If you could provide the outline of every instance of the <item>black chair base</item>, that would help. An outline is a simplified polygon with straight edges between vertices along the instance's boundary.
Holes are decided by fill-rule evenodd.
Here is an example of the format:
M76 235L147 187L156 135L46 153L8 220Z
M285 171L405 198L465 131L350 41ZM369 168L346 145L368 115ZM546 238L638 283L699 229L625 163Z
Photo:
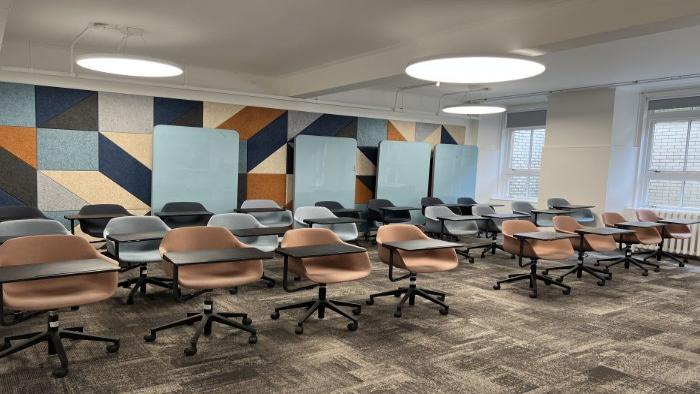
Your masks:
M624 264L625 269L629 269L631 265L632 265L642 270L642 276L648 276L648 270L643 266L645 265L653 267L655 272L659 272L661 267L657 264L650 263L643 260L638 259L634 257L631 251L631 246L627 245L624 250L625 254L623 257L615 258L611 258L601 259L597 260L597 263L611 261L610 263L605 266L605 271L608 272L610 268L616 265L620 264Z
M157 336L157 332L185 325L193 325L198 322L194 335L190 338L190 346L184 349L185 356L194 356L197 352L197 345L201 335L209 336L212 332L212 327L214 322L248 332L250 335L247 342L254 345L257 341L256 330L251 325L252 321L246 313L223 312L215 313L213 310L213 302L209 294L204 301L204 307L202 312L187 313L187 317L152 329L144 337L145 342L154 342ZM242 318L242 324L230 319L232 318Z
M48 342L48 355L57 355L60 361L60 367L54 369L52 373L54 377L61 378L66 376L68 372L68 361L66 353L61 339L107 342L112 342L106 348L107 353L113 353L119 350L120 343L119 339L112 338L93 335L83 333L83 327L74 327L63 329L59 328L58 312L54 311L50 311L48 317L47 330L42 332L36 332L5 337L2 345L0 345L0 359L44 342ZM18 340L26 340L13 346L11 343Z
M537 273L537 264L534 260L530 265L530 273L524 274L510 274L507 279L497 281L493 288L496 290L500 290L502 283L510 283L525 280L529 280L529 286L531 290L529 296L532 298L537 298L538 294L537 282L538 280L543 282L547 285L554 285L563 288L562 292L565 295L569 295L572 289L567 285L556 281L551 277Z
M679 267L684 267L688 261L688 257L684 256L679 257L678 255L665 251L660 247L650 255L644 258L643 261L646 262L649 258L655 257L659 265L663 257L665 257L677 262Z
M172 289L172 279L163 277L149 277L147 273L147 265L139 265L139 276L122 281L117 285L120 287L131 288L126 301L128 305L132 305L134 303L134 299L137 293L146 294L146 289L147 285L151 285L158 286L163 288Z
M349 314L341 309L340 306L353 308L351 313L358 316L361 312L361 305L356 303L334 300L326 298L326 284L320 284L318 298L310 301L282 306L275 309L271 315L271 319L276 320L280 317L280 311L292 309L305 308L306 312L298 322L294 332L299 335L303 333L303 327L305 322L318 310L318 319L324 319L326 309L329 309L351 321L347 326L348 331L355 331L358 327L358 321Z
M366 302L367 306L374 304L374 298L389 296L399 297L403 296L396 306L394 317L402 317L402 309L406 302L408 301L409 306L415 306L416 295L440 306L439 313L446 316L449 312L449 307L445 302L446 293L434 290L419 288L416 285L416 274L411 273L409 278L410 282L409 287L401 287L395 290L382 292L370 295Z
M269 288L273 288L276 284L276 280L267 276L263 274L260 279L262 281L266 282L266 286ZM237 294L238 292L238 287L234 287L234 288L229 289L229 293L233 295Z
M555 279L558 282L562 282L565 277L576 272L576 278L582 278L583 271L598 279L597 284L599 286L604 286L606 281L612 279L612 272L606 271L590 267L579 261L577 265L567 265L548 268L542 271L543 276L548 276L549 271L567 269L570 270Z

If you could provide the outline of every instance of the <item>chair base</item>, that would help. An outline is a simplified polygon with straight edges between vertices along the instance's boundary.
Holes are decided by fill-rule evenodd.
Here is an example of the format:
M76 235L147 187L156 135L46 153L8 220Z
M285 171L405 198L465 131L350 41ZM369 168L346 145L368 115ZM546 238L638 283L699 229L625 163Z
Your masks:
M297 322L297 326L294 332L299 335L303 333L303 329L304 323L317 311L318 319L324 319L326 308L342 316L351 321L347 326L348 331L355 331L358 327L358 321L339 307L351 307L353 315L359 315L361 312L361 305L356 303L334 300L326 298L326 284L320 284L318 298L310 301L282 306L275 309L271 315L271 319L276 320L280 317L280 311L292 309L305 308L306 312Z
M492 242L488 244L470 247L465 250L469 253L473 249L481 249L482 251L480 256L483 260L486 256L486 253L490 252L492 256L496 254L496 250L499 250L509 254L511 258L515 258L515 255L509 253L504 250L503 246L497 243L496 240L492 240Z
M36 332L5 337L2 345L0 345L0 359L44 342L48 342L48 355L57 355L60 361L60 367L54 369L52 373L54 377L61 378L66 376L68 372L68 361L62 339L105 342L112 343L105 348L108 353L113 353L119 350L120 343L119 339L108 337L97 336L83 333L83 327L74 327L63 329L59 328L58 312L54 311L50 311L48 317L47 330L42 332ZM11 343L18 340L26 340L13 346Z
M276 280L267 276L263 274L260 279L262 281L267 282L266 286L269 288L273 288L276 284ZM229 293L233 295L237 294L238 292L238 287L234 287L229 289Z
M246 313L223 312L215 313L213 310L213 302L210 295L207 295L202 312L187 313L187 317L149 330L149 333L143 337L146 342L154 342L157 336L157 332L185 325L193 325L198 322L194 335L190 338L190 346L184 349L185 356L194 356L197 352L197 345L201 335L209 336L212 332L212 327L214 322L238 329L249 333L248 343L253 344L257 342L256 330L251 325L252 321ZM230 319L232 318L242 318L242 324Z
M525 280L529 280L529 286L531 290L530 297L533 298L537 298L538 294L537 282L538 280L543 282L547 285L554 285L563 288L562 292L565 295L569 295L572 289L567 285L556 281L551 277L537 273L537 262L533 261L530 265L530 273L524 274L512 274L506 279L495 282L497 283L492 287L496 290L500 290L502 283L510 283Z
M396 306L394 314L395 317L402 317L402 309L406 302L408 301L409 306L415 306L416 295L440 306L439 313L446 316L449 312L449 307L445 302L446 293L434 290L419 288L416 285L416 273L411 273L409 277L410 283L408 287L401 287L395 290L382 292L370 295L366 302L367 306L374 304L374 298L389 296L399 297L403 296Z
M127 304L132 305L133 303L138 290L141 294L146 294L146 288L148 284L169 289L172 289L172 278L156 277L149 277L147 273L147 265L140 265L139 268L140 272L138 277L128 279L119 283L118 287L131 288L127 298Z
M679 256L673 253L667 252L660 247L650 255L644 258L643 261L646 262L649 258L655 257L657 261L657 264L660 263L662 258L665 257L677 262L679 267L683 267L688 263L688 258L684 256Z
M645 265L653 267L655 272L659 272L660 268L658 264L649 263L644 260L641 260L634 257L631 251L631 246L627 245L624 250L625 254L623 257L617 258L613 258L601 259L597 260L597 263L604 261L613 261L605 266L605 271L608 272L610 268L616 265L620 264L624 264L625 269L629 269L631 265L632 265L638 268L642 271L642 276L648 276L648 270L643 266Z
M583 271L598 279L597 284L599 286L604 286L606 281L612 279L612 273L603 270L590 267L579 261L577 265L571 265L559 266L546 269L542 271L543 276L548 276L549 271L567 269L569 270L555 279L558 282L562 282L565 277L576 272L576 278L582 278Z

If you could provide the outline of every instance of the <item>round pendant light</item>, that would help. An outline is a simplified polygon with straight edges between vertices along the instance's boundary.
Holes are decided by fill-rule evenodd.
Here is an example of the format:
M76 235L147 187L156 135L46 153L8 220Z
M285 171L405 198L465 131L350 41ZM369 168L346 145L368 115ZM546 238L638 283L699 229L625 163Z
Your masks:
M501 113L506 111L505 107L496 105L474 104L460 104L462 105L457 105L445 107L442 110L443 112L451 114L470 115L477 115L492 114Z
M531 60L515 57L481 56L468 56L464 57L447 57L422 60L411 64L404 70L408 75L414 78L436 82L473 84L509 81L528 78L538 75L545 71L545 66L540 63Z
M180 75L184 72L181 67L174 63L152 58L122 54L85 54L77 57L76 62L79 66L87 69L103 73L137 77L172 77Z

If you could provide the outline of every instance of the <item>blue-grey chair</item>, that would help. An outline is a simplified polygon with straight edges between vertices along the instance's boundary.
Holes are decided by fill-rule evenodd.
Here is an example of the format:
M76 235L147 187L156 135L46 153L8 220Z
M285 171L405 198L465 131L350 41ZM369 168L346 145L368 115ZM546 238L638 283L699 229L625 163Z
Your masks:
M282 210L284 211L258 212L249 213L253 216L262 224L269 227L288 227L293 225L293 214L288 210ZM246 200L241 204L241 208L282 208L273 200L256 199L254 200Z
M579 223L588 226L594 226L596 222L596 217L594 213L589 209L578 209L574 210L570 216L575 219ZM571 205L566 199L562 198L548 198L547 203L548 207L553 208L559 206Z

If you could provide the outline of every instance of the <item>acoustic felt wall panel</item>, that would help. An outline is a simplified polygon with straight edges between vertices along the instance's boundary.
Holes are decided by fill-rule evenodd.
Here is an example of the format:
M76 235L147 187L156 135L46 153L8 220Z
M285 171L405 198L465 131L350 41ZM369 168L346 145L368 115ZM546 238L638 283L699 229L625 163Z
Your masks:
M35 116L35 90L33 86L29 85L0 82L0 125L35 127L36 123Z
M44 170L98 170L99 165L98 156L98 132L94 131L64 130L58 129L37 129L38 168Z
M199 101L155 97L153 104L154 113L153 116L153 125L173 125L195 127L202 127L203 121L203 103Z
M4 202L18 201L23 205L32 206L36 207L37 201L36 169L3 148L0 148L0 189L4 191L5 197ZM11 206L17 204L7 204Z
M355 165L357 146L356 140L349 138L325 137L300 135L295 138L295 148L294 167L296 171L294 178L294 208L313 205L318 201L326 200L337 201L348 208L354 204L356 174Z
M100 133L98 141L99 149L99 171L117 184L142 201L146 205L150 204L151 194L151 170L133 157L118 145Z
M35 89L36 117L36 127L41 128L76 130L98 130L98 101L97 92L85 90L38 86Z
M37 160L36 129L28 127L6 126L0 126L0 147L6 150L21 160L35 168L37 165Z
M99 126L99 131L106 132L151 133L152 133L153 125L154 107L154 101L153 97L103 92L99 92L98 97L98 104L99 112L98 116Z
M321 117L322 114L318 113L307 112L301 111L288 111L288 130L287 139L292 140L295 136L299 134L312 124L314 122Z
M377 198L390 200L396 205L419 207L421 198L428 195L428 190L430 170L431 145L421 142L409 142L383 141L379 148L379 160L376 191ZM413 219L420 220L420 215L412 212Z
M459 197L474 197L475 193L476 175L476 170L478 151L477 146L471 146L444 144L440 144L435 147L433 162L432 187L432 196L438 197L447 203L456 203Z
M165 203L176 201L194 201L202 203L209 210L216 213L232 212L237 206L239 135L235 131L187 127L158 125L154 128L153 149L152 197L151 205L154 212L160 211Z
M380 142L387 139L387 120L382 119L364 118L360 117L357 121L357 138L358 146L365 147L372 147L377 148Z
M262 163L286 145L287 141L287 113L284 112L257 131L247 139L247 167L249 172L263 172L261 171L255 171L256 167ZM263 173L286 173L286 151L277 154L274 158L270 159L275 162L267 167L276 169L276 171L267 171ZM281 155L283 155L284 161L282 161Z

